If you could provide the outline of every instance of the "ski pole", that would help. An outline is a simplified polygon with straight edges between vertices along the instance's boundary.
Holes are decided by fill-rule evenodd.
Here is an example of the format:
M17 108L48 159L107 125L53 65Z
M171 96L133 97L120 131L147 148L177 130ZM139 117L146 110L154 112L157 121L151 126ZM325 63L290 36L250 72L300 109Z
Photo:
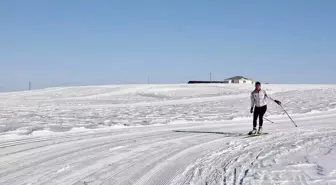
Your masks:
M263 118L266 120L272 123L274 123L274 122L266 118Z
M298 126L296 124L293 120L289 115L286 110L281 106L283 105L280 105L284 111L291 120L296 127Z

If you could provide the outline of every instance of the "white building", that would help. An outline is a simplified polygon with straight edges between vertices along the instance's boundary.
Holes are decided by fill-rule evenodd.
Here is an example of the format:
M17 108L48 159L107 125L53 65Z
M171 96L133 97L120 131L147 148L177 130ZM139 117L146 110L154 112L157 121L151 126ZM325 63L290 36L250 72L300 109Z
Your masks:
M229 83L240 84L254 84L253 80L246 78L242 76L235 76L224 80L225 83Z

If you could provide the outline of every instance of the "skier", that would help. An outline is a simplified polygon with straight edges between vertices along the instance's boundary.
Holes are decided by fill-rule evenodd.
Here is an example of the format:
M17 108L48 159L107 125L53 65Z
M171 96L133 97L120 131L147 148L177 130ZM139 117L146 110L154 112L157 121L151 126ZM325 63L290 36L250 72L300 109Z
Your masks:
M261 134L262 132L263 121L263 117L265 113L267 110L267 103L266 99L268 98L280 105L281 105L281 102L273 99L267 95L266 91L261 89L261 84L260 82L256 82L255 86L255 90L251 92L250 99L251 97L251 107L250 112L255 114L253 114L253 130L249 132L249 135L254 134ZM257 119L259 116L259 127L258 132L256 128L257 126ZM254 108L254 112L253 112L253 108Z

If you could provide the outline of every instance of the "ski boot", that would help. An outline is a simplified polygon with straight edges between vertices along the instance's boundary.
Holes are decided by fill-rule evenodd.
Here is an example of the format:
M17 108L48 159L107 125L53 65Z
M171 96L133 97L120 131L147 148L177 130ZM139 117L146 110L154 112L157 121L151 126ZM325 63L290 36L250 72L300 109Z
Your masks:
M259 127L258 132L257 130L257 134L262 134L262 127Z
M253 135L257 133L257 130L254 126L253 130L248 133L248 135Z

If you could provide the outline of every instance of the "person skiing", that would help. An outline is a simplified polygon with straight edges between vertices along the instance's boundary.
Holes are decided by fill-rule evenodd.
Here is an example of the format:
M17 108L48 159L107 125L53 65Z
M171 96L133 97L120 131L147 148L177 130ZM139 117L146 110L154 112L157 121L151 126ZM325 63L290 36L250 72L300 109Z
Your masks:
M249 132L249 135L254 134L261 134L262 132L263 121L263 117L265 113L267 110L267 98L271 99L273 101L279 105L281 105L281 102L273 99L267 95L266 91L261 89L261 84L260 82L256 82L255 85L255 90L252 91L250 96L251 100L251 107L250 112L253 113L253 130ZM257 126L257 120L259 116L259 127L258 132L256 128ZM254 108L254 113L253 111Z

